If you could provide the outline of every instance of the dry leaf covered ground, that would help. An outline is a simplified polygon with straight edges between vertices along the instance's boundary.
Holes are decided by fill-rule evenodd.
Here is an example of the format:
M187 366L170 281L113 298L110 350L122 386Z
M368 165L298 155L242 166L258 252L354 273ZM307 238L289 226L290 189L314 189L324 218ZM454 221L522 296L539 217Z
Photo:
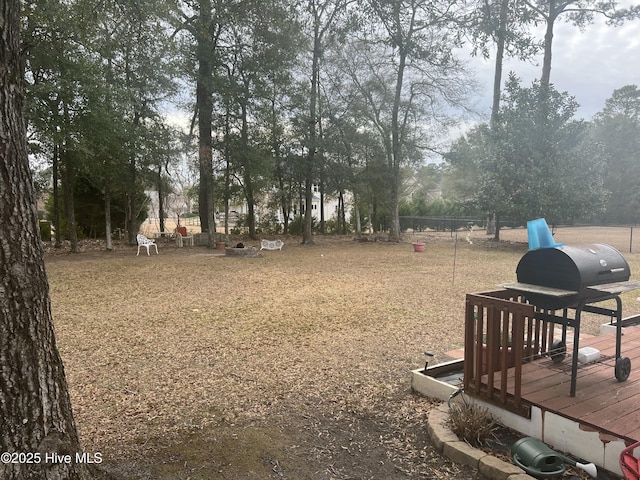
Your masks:
M298 239L286 238L283 251L263 251L258 258L222 257L218 251L199 247L177 249L173 243L159 243L160 255L135 254L136 248L119 243L113 252L103 251L100 243L85 243L81 254L72 255L58 251L46 255L58 345L64 360L79 432L86 452L101 452L106 470L125 479L280 479L307 480L440 478L481 479L478 473L451 463L433 451L423 425L433 402L411 393L408 372L425 364L424 350L434 350L437 362L446 359L444 352L462 347L464 294L493 288L501 282L514 281L516 264L526 249L526 232L513 230L511 241L487 242L483 232L459 233L457 240L450 234L427 233L418 235L428 243L424 253L414 253L409 239L401 244L355 242L352 238L317 237L315 246L301 246ZM634 297L624 298L625 314L638 307ZM636 254L625 254L636 273L640 268ZM590 239L579 233L580 241L603 241L603 233Z

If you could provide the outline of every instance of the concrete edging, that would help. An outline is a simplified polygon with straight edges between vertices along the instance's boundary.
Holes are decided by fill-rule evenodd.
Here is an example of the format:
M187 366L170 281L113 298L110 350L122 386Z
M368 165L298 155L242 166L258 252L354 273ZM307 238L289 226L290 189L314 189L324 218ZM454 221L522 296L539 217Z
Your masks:
M504 461L479 449L472 447L467 443L460 440L457 436L447 425L447 420L449 414L447 404L443 403L429 412L427 429L430 437L437 451L454 462L475 468L483 475L493 480L536 480L535 478L527 474L520 468L513 464Z

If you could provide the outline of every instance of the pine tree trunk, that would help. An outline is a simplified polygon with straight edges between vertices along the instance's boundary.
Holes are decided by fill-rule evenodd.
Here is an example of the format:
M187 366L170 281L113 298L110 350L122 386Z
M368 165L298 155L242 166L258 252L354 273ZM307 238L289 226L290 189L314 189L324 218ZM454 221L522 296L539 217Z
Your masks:
M362 233L362 228L360 215L359 204L359 198L355 192L353 194L354 212L356 224L355 227L356 231L356 235L359 239L360 238Z
M392 149L390 166L391 174L391 192L390 205L391 215L388 239L391 242L399 242L401 238L399 215L400 191L400 185L401 181L400 168L404 161L403 156L402 145L404 141L399 113L402 102L402 94L404 78L404 72L406 64L406 53L402 52L399 56L396 79L394 103L393 105L391 125L392 133Z
M314 172L315 157L317 149L317 133L316 129L317 119L317 96L319 81L319 74L321 51L321 44L319 19L315 17L314 32L314 43L312 65L312 73L310 95L310 102L308 152L305 164L305 201L303 238L302 243L311 245L314 244L312 233L312 215Z
M75 462L75 454L81 450L74 423L63 366L55 343L47 278L45 273L42 248L38 228L34 194L27 156L25 127L22 112L23 73L21 66L19 38L20 12L20 0L7 0L0 3L0 30L3 34L0 44L0 192L0 236L2 242L0 256L0 452L28 455L34 463L12 462L3 456L0 466L0 478L5 480L40 479L54 480L90 478L85 465ZM72 456L71 464L46 462L45 453L55 453Z
M133 153L130 156L128 168L129 173L128 184L128 191L126 194L126 221L128 236L129 245L135 245L139 227L137 220L137 207L136 194L137 172L135 157Z
M198 116L199 150L200 186L199 197L199 211L201 227L201 232L209 234L208 247L215 248L215 232L213 194L212 122L213 106L212 102L213 86L213 68L211 56L215 48L215 43L211 37L213 28L212 7L210 0L199 0L200 13L198 19L199 34L197 38L196 54L198 65L198 75L196 91L196 100Z
M166 231L164 209L165 211L164 200L164 192L162 186L162 168L160 164L158 167L157 183L158 203L159 231L163 232Z
M76 253L79 251L78 246L77 225L75 217L74 190L75 176L73 162L69 151L65 148L62 156L64 159L62 163L63 199L63 206L65 215L67 222L67 238L70 242L71 252Z
M59 174L58 170L59 162L59 148L58 139L56 138L54 145L54 150L52 164L53 199L53 222L55 233L55 239L54 246L56 249L61 247L62 243L61 235L61 231L59 192L58 183L59 185Z
M112 236L111 208L111 196L107 193L104 198L105 218L105 229L106 251L113 251Z

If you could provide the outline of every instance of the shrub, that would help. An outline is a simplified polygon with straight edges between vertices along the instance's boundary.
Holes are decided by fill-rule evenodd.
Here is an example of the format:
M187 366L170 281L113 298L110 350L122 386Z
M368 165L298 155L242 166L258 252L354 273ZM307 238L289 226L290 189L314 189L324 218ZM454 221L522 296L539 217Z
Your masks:
M451 405L449 415L448 424L452 431L460 438L464 440L471 445L476 447L486 445L490 439L496 439L496 431L501 427L489 412L486 407L479 406L474 404L470 405L465 403Z
M289 234L294 235L302 235L304 231L304 215L297 215L289 224ZM312 232L318 232L318 226L315 217L311 217L312 225Z
M41 240L46 242L50 242L51 241L52 233L51 223L47 221L43 220L42 219L39 223L40 232Z
M340 228L338 228L338 221L335 215L330 219L325 221L325 227L326 233L333 234L339 234L337 235L347 234L351 232L351 226L348 222L346 225L340 225Z
M282 233L282 225L279 221L277 215L272 212L261 217L260 228L267 234L278 234Z

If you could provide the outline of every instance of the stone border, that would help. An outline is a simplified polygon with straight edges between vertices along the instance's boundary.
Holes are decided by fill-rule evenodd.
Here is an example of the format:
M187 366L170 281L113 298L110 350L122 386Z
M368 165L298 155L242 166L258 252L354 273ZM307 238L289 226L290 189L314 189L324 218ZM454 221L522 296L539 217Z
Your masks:
M464 441L460 440L457 436L447 425L449 411L446 402L430 411L428 416L427 431L437 451L454 462L475 468L483 475L493 480L536 480L535 478L527 474L520 468L513 464L504 461L470 445Z
M256 247L250 246L252 247L243 247L239 248L231 247L225 247L225 255L228 256L250 258L255 258L259 256L259 252Z

